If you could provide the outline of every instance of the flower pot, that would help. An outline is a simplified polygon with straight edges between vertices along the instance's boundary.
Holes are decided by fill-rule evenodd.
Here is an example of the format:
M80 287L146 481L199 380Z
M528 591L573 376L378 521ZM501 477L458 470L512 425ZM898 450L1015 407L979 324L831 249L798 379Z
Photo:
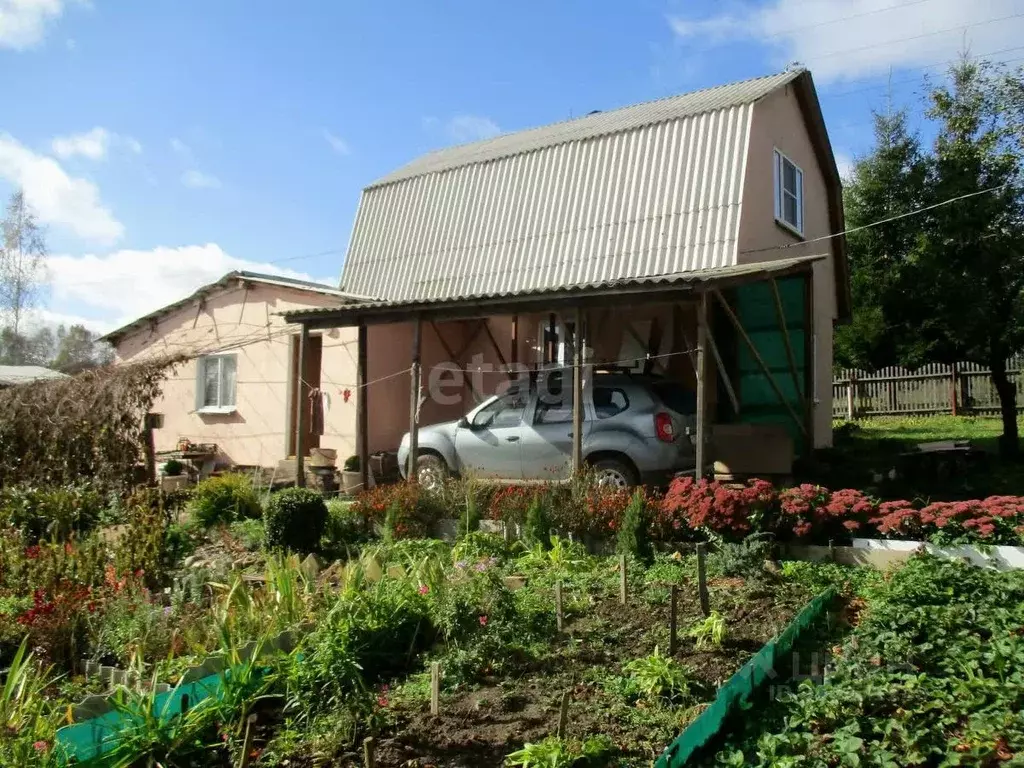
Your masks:
M356 493L362 489L362 480L360 471L341 471L342 485L342 490L347 494L351 495Z

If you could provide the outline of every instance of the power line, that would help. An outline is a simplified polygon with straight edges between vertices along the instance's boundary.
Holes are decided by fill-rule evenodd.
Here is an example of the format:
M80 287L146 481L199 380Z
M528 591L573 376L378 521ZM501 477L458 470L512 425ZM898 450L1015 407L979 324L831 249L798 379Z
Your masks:
M847 229L841 232L822 236L785 245L743 250L739 253L747 254L783 250L823 241L882 225L894 221L918 215L931 210L970 198L1000 190L1010 186L1008 183L965 194L917 209L867 224Z

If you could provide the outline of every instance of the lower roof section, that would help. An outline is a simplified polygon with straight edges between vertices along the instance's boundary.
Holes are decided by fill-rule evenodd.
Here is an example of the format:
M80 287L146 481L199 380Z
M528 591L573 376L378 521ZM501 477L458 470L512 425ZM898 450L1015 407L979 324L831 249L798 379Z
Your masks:
M809 272L816 261L826 258L826 253L795 258L636 278L627 278L572 286L513 293L482 294L455 299L406 302L398 301L359 301L337 306L293 311L283 314L287 321L316 329L403 322L416 318L438 321L553 310L557 308L584 308L614 304L634 304L639 301L660 302L685 300L687 295L697 295L701 292Z

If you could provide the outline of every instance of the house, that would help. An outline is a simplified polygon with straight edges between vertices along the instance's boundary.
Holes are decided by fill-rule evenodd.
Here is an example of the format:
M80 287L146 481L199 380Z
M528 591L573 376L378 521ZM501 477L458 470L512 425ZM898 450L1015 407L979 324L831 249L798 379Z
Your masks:
M411 460L416 462L416 426L461 414L508 379L508 368L570 365L578 402L589 370L611 365L661 372L696 392L698 475L711 468L756 472L772 465L781 432L797 454L831 443L831 380L833 324L847 319L850 309L840 180L810 72L797 67L786 72L618 109L426 154L369 185L362 193L340 288L360 301L326 300L323 306L287 312L287 320L300 328L300 347L315 349L321 334L355 332L358 453L397 445L405 430L413 433ZM573 465L582 464L582 412L576 411L570 447Z
M270 275L235 270L188 296L111 332L103 338L114 346L117 364L164 357L184 357L168 374L158 401L154 405L155 421L154 438L156 453L170 453L187 442L198 455L207 446L214 465L276 467L280 460L294 453L295 432L292 425L298 398L310 415L304 445L335 449L342 458L354 452L355 403L343 394L354 383L356 331L338 330L323 334L306 352L303 376L299 375L297 350L298 326L288 326L281 313L336 305L349 299L346 294L328 286ZM303 381L325 382L323 388L304 386Z
M66 374L40 366L30 365L16 366L0 365L0 389L6 388L38 381L67 378Z

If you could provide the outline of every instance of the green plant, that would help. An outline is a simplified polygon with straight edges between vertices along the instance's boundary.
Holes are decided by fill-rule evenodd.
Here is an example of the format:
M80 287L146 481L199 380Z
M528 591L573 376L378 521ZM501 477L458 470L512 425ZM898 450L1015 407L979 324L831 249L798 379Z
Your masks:
M480 522L482 518L478 496L476 490L476 484L471 481L467 481L464 487L465 493L463 508L462 512L459 518L458 529L458 534L460 538L469 535L478 531Z
M551 735L539 743L528 743L521 749L506 756L507 765L525 768L603 768L616 751L614 743L607 735L590 736L582 742L566 741Z
M343 464L343 471L350 472L359 472L361 464L359 455L350 455L345 460Z
M305 553L314 551L319 544L327 522L327 508L321 495L310 489L296 487L284 489L272 495L265 510L264 519L267 547L271 549L288 549Z
M229 473L208 478L198 483L193 491L189 508L194 518L203 526L225 525L237 520L261 517L262 510L258 495L248 477L239 473Z
M181 475L184 469L184 464L178 459L171 458L164 463L163 470L163 475L170 477L176 477Z
M28 543L33 544L44 538L61 541L74 533L88 532L95 526L106 506L105 498L92 486L80 482L72 485L62 486L9 486L0 490L0 522L10 525L22 532Z
M527 544L531 546L539 545L545 548L549 545L551 534L550 517L545 496L540 493L536 493L531 501L527 511L523 532L523 537Z
M772 559L774 547L771 534L752 534L739 543L725 542L721 543L712 558L712 563L717 566L723 576L757 579L766 577L765 562Z
M324 548L335 554L344 554L348 548L364 540L366 536L364 521L353 507L352 503L338 499L331 499L326 502L327 510L327 518L325 526L323 541Z
M54 707L45 695L45 690L55 683L51 670L41 668L28 650L28 638L24 638L6 672L6 678L0 693L0 765L49 765L58 763L59 756L52 743L53 734L60 722L62 714L59 707Z
M719 611L712 611L710 615L696 624L687 632L687 636L693 638L697 649L718 648L722 645L727 635L727 627L725 618Z
M643 697L653 701L664 699L675 701L683 700L689 695L690 677L687 668L673 658L663 655L657 646L652 655L628 662L622 669L629 678L630 687Z
M618 533L616 550L620 554L628 555L636 558L642 562L650 562L653 558L653 549L647 532L649 524L647 512L647 500L643 489L637 489L633 494L625 510Z
M246 519L232 522L230 526L230 534L235 539L247 550L252 551L258 551L264 544L266 539L264 523L259 519Z

